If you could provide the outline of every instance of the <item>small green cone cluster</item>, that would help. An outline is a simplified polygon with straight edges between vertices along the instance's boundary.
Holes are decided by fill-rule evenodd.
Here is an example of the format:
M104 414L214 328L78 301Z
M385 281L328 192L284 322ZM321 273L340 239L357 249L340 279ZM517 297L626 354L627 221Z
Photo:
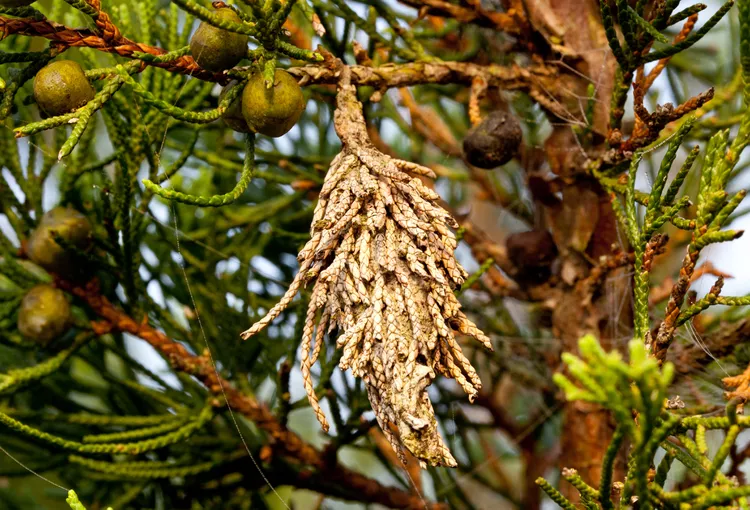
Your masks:
M245 119L242 112L242 94L230 104L230 105L222 115L222 118L226 125L235 131L246 133L252 132ZM234 80L222 89L218 100L221 102L229 91L234 87L237 86L238 81Z
M305 100L301 89L296 80L287 72L283 70L276 70L272 87L267 89L264 78L261 73L255 73L250 77L241 94L227 109L221 117L229 127L236 131L245 133L256 132L272 137L279 137L287 133L299 120L305 108ZM233 81L222 89L219 99L221 101L226 95L238 82Z
M288 132L299 120L305 108L305 99L300 87L295 79L290 74L283 70L276 70L272 87L267 88L263 77L259 72L251 76L243 91L241 108L244 118L251 130L272 137L279 137Z
M68 328L70 324L71 313L70 306L63 291L48 285L39 285L29 290L21 302L17 324L19 332L26 338L42 345L46 345L56 338L62 335Z
M76 273L82 269L75 253L62 246L56 241L56 237L62 238L66 244L81 250L85 250L90 246L91 236L91 224L83 214L71 208L58 207L47 212L29 238L25 249L28 256L32 261L49 271L66 276Z
M252 75L243 90L241 97L235 100L222 115L224 122L233 130L245 133L259 133L273 137L279 137L288 132L298 121L305 107L305 101L301 89L295 79L285 71L276 69L273 84L269 89L266 84L262 73L256 73ZM231 69L247 56L249 38L245 35L225 30L203 21L190 40L190 51L197 64L208 71L219 72ZM239 24L243 22L232 8L225 7L217 10L216 15L223 20ZM223 88L220 95L220 102L237 83L233 81Z
M203 21L192 37L190 43L191 54L197 63L203 68L209 71L216 72L224 71L235 66L247 55L249 39L247 35L231 32L211 25ZM242 20L232 8L221 8L215 14L223 20L239 24Z
M474 166L485 169L491 169L506 164L513 158L522 142L522 131L518 119L508 112L500 110L491 113L477 125L472 128L464 139L463 144L464 155L469 163Z
M34 80L33 89L35 99L40 108L48 115L56 116L71 112L83 106L94 97L95 92L79 63L69 60L57 60L47 65L38 72Z

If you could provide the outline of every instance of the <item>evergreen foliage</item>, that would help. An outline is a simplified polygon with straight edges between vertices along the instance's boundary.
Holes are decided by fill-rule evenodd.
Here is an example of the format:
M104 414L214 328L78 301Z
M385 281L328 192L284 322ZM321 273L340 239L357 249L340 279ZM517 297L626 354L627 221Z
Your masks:
M539 508L542 492L562 508L749 508L742 463L750 456L741 436L750 424L742 409L750 393L748 296L723 294L725 275L707 260L710 247L740 239L746 147L750 142L750 0L688 5L678 0L480 1L206 0L0 0L0 488L0 508L319 508L346 502L395 508ZM709 63L707 41L723 29L731 48ZM703 275L717 278L701 297L690 285ZM602 311L612 286L626 305ZM656 82L677 104L661 104ZM726 391L719 403L715 390L720 381ZM719 365L739 375L717 376Z

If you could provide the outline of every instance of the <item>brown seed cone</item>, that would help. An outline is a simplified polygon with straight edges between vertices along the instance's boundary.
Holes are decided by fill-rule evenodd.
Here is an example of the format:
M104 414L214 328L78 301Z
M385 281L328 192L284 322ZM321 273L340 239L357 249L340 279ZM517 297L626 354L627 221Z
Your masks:
M491 169L506 164L513 158L522 142L522 131L518 119L509 112L499 110L491 113L478 124L471 129L464 139L463 144L463 150L468 162L477 167L485 169Z

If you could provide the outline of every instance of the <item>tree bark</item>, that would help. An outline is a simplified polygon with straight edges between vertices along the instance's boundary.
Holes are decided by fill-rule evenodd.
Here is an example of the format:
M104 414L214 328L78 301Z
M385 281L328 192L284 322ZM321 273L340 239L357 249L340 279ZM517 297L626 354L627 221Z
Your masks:
M595 334L606 349L623 349L632 326L630 278L624 268L614 271L597 284L590 284L592 266L588 261L610 253L610 247L617 242L615 221L612 215L608 197L601 188L586 183L586 194L571 191L582 185L577 183L564 190L560 208L568 212L564 217L598 217L595 223L591 222L591 235L584 252L578 252L569 243L562 257L562 279L571 279L570 283L562 282L552 319L554 332L561 342L561 351L578 353L578 340L587 333ZM602 459L614 433L614 424L609 413L598 406L582 402L565 402L561 451L559 467L576 469L587 483L595 487L600 483ZM572 221L568 224L578 232L568 236L569 242L582 241L586 223ZM570 485L564 483L560 490L572 501L579 501L577 491ZM616 464L615 480L622 478L625 465L623 456Z
M546 207L546 225L552 233L560 252L559 282L552 316L553 330L560 342L561 351L578 352L577 341L586 333L596 334L606 348L619 348L625 344L616 337L626 337L632 324L630 307L631 291L628 278L615 272L596 284L590 284L591 271L600 257L612 254L612 246L619 244L616 223L607 193L594 181L583 175L589 155L603 150L603 140L606 136L609 114L609 103L614 81L614 59L608 47L596 0L527 0L526 4L530 19L536 31L544 36L551 48L551 57L563 61L563 72L567 72L566 85L572 87L565 105L573 119L581 119L580 112L585 111L588 85L593 82L596 92L596 105L591 128L596 135L591 146L582 147L570 125L557 125L545 145L548 161L559 182L562 198L558 203ZM559 467L575 468L587 483L597 488L601 475L601 463L614 431L614 424L606 411L592 404L568 401L565 405ZM561 489L564 495L575 502L579 501L578 492L571 486L563 482ZM616 465L616 479L622 478L624 467L624 457ZM613 292L622 306L612 312L610 302ZM550 367L558 371L561 366Z

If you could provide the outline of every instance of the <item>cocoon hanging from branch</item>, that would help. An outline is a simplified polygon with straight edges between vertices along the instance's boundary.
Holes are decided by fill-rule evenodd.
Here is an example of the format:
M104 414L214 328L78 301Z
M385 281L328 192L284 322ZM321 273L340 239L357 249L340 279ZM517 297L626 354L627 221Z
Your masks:
M310 373L327 333L338 330L336 346L344 351L338 366L364 380L372 407L385 436L402 459L404 446L424 465L455 466L456 462L441 437L427 389L438 375L455 379L473 401L481 387L481 380L460 347L456 334L470 335L491 351L491 342L463 312L454 294L468 275L455 259L456 238L451 229L459 225L438 203L439 195L424 185L419 177L435 177L431 170L416 164L392 158L378 151L368 137L361 104L357 101L348 66L342 68L336 103L335 128L344 146L329 167L312 222L311 239L299 253L300 270L282 300L242 336L246 339L261 331L283 312L303 285L311 284L311 296L303 332L301 369L308 398L324 430L328 430L328 423L318 403Z

